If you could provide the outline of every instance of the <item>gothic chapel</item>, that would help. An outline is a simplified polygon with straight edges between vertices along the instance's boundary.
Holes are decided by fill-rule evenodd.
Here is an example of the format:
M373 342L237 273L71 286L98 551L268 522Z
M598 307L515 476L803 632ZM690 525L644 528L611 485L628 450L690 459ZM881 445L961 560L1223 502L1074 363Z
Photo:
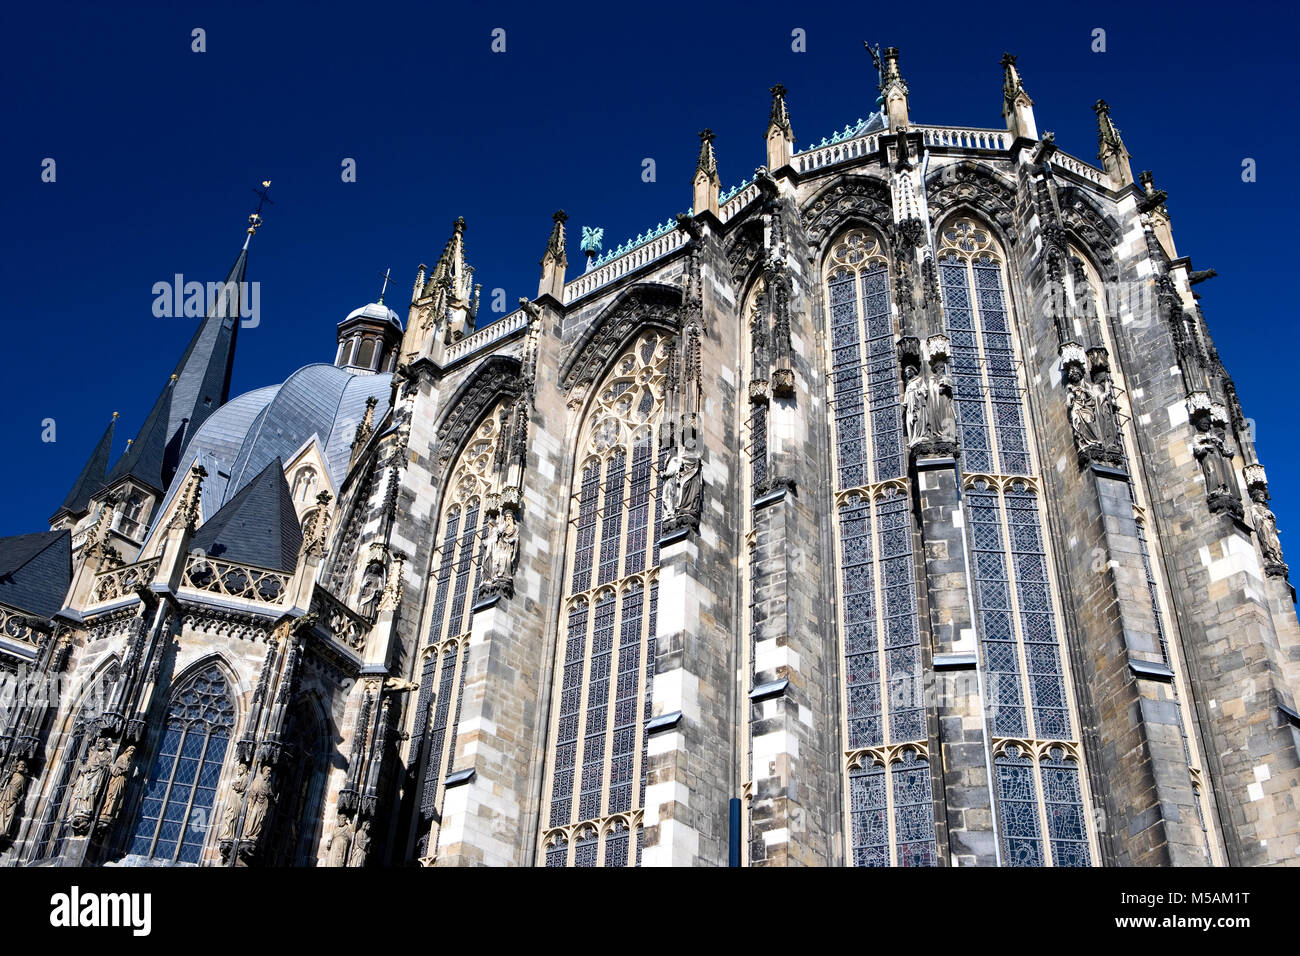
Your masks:
M405 319L379 299L339 323L337 358L240 396L229 395L240 304L228 298L207 313L134 440L114 463L111 424L44 532L0 539L0 862L6 865L373 866L1252 866L1300 863L1300 631L1264 471L1194 288L1210 276L1175 251L1166 194L1131 164L1105 102L1098 102L1099 168L1063 152L1037 122L1013 56L1002 57L1004 129L914 124L896 48L879 54L880 110L798 152L783 87L773 87L764 166L738 187L722 190L712 133L703 132L690 211L604 253L598 230L584 230L585 272L569 277L565 214L555 213L536 299L482 327L460 218L434 267L419 266ZM256 214L227 281L243 282Z

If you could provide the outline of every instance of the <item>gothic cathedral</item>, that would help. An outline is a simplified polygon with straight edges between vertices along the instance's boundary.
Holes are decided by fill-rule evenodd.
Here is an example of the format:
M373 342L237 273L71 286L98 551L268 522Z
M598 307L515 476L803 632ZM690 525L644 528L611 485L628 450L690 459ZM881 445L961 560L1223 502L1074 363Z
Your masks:
M1166 196L1145 172L1137 180L1105 102L1097 102L1100 169L1065 153L1037 124L1013 55L1002 58L1004 130L914 125L896 48L879 53L879 111L798 152L783 87L773 87L764 166L738 187L721 189L712 133L703 132L690 211L606 252L598 230L583 230L584 271L569 278L565 214L555 213L536 298L483 325L460 218L434 267L419 266L405 319L379 299L339 323L337 358L235 398L229 391L254 214L220 302L210 308L134 440L114 462L110 426L45 531L0 540L0 862L6 865L373 866L1251 866L1300 863L1300 631L1263 467L1193 289L1210 276L1175 251Z

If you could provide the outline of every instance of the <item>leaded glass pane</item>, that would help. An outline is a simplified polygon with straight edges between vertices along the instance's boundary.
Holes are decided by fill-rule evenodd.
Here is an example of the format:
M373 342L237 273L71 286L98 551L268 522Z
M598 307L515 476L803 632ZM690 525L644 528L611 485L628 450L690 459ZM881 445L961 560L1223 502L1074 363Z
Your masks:
M198 671L174 693L168 709L168 719L146 782L134 833L128 843L129 853L188 863L199 863L212 815L216 786L234 723L234 703L224 676L215 663Z
M851 838L851 854L854 867L883 867L891 865L887 815L885 767L874 763L866 767L849 770Z
M1004 864L1010 866L1025 866L1036 867L1045 865L1038 814L1039 808L1031 759L1013 744L994 760L997 785L998 809L1001 822Z
M1089 866L1091 861L1080 788L1078 766L1061 747L1053 747L1040 764L1053 862L1057 866Z
M929 763L913 749L904 750L902 759L890 767L893 788L894 822L897 850L897 865L902 866L937 866L937 860L934 823L934 812Z

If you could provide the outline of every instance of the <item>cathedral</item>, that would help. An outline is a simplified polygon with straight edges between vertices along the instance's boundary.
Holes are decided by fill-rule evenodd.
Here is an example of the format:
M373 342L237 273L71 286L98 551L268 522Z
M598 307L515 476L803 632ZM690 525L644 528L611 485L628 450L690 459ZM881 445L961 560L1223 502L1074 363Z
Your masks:
M419 265L405 316L379 298L339 322L336 358L240 396L229 394L255 214L227 279L125 452L114 461L112 422L44 530L0 540L0 864L11 866L1252 866L1300 864L1300 630L1265 475L1232 380L1217 355L1196 287L1214 275L1176 252L1165 191L1138 175L1105 103L1097 101L1098 165L1067 155L1038 124L1014 55L1001 58L1003 129L936 126L914 121L897 48L874 51L880 95L871 117L797 151L785 88L773 86L761 167L724 190L712 132L702 132L688 211L608 250L599 229L582 230L583 268L570 269L566 214L554 214L536 297L485 323L460 218L433 266Z

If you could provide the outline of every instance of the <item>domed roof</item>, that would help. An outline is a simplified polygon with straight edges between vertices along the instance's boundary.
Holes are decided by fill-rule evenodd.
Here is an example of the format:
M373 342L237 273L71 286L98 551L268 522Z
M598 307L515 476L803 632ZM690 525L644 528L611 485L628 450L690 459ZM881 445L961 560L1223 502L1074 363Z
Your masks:
M400 330L402 328L400 320L396 312L381 303L376 302L365 305L351 312L340 325L344 325L358 318L389 322Z
M320 444L332 484L337 490L346 476L355 429L364 416L367 398L377 399L373 420L378 423L387 412L392 373L365 374L324 364L311 364L293 373L283 384L261 388L234 398L208 418L187 445L186 452L158 515L178 492L193 465L201 464L209 474L203 485L201 511L206 521L276 458L287 462L314 436Z

